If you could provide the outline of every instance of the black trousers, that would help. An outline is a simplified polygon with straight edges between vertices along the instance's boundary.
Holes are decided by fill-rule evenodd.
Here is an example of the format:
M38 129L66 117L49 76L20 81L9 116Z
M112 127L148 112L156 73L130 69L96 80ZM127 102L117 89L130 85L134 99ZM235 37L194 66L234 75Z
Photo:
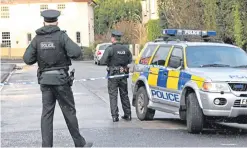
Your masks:
M117 117L119 116L118 101L118 90L119 88L121 103L122 103L122 107L125 115L131 115L130 100L129 102L128 91L128 85L127 78L110 78L112 79L108 79L108 91L110 100L110 104L111 112L112 117Z
M52 147L53 145L53 123L54 111L56 103L56 99L57 100L59 104L66 122L68 128L74 142L76 148L77 147L83 147L86 143L84 138L81 135L79 131L78 121L76 116L76 112L74 99L73 94L71 87L67 84L63 85L59 85L55 86L49 85L41 85L42 97L43 108L42 112L41 121L42 144L42 147Z

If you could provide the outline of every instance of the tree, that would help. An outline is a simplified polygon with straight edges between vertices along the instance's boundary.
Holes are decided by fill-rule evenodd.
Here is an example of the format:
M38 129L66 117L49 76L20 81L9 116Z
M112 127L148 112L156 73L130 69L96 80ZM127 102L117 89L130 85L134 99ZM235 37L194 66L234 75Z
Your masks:
M129 1L125 2L125 0L99 0L97 1L99 6L96 8L95 9L95 34L103 34L108 32L114 25L123 20L129 21L131 20L132 21L141 22L141 14L142 10L141 9L141 5L139 0L135 1Z
M234 18L234 33L235 41L238 46L242 47L243 43L243 39L242 35L243 31L243 27L241 19L240 9L240 5L239 1L235 1L233 8L234 8L233 14Z

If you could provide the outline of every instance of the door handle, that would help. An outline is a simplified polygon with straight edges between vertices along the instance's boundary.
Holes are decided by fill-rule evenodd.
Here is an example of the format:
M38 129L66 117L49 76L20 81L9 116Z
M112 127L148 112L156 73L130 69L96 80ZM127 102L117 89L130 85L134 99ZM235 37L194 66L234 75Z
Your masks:
M150 70L149 73L154 74L154 72Z

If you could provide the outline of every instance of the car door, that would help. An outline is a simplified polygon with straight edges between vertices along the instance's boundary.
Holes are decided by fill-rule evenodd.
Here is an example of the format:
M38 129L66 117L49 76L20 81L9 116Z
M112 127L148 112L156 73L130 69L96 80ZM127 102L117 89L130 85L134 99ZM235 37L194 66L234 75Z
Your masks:
M168 76L166 86L166 91L170 92L169 93L168 97L171 102L172 105L175 106L179 107L180 97L180 86L182 78L181 68L178 66L173 66L175 65L171 59L180 59L181 62L184 62L184 58L183 48L179 46L175 46L172 51L167 64Z
M166 94L165 94L167 78L168 76L168 71L166 67L165 66L166 61L170 51L172 49L172 45L160 45L160 46L157 50L150 64L150 67L148 80L151 91L152 97L153 97L152 100L156 102L165 103L167 103Z

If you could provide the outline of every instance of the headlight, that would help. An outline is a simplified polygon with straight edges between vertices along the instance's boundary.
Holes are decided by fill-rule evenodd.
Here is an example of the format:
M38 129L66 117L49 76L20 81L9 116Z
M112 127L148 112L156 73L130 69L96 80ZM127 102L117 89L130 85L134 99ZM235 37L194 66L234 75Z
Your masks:
M214 92L223 92L221 91L226 92L230 92L230 91L229 87L227 83L218 83L204 82L202 88L203 91Z

